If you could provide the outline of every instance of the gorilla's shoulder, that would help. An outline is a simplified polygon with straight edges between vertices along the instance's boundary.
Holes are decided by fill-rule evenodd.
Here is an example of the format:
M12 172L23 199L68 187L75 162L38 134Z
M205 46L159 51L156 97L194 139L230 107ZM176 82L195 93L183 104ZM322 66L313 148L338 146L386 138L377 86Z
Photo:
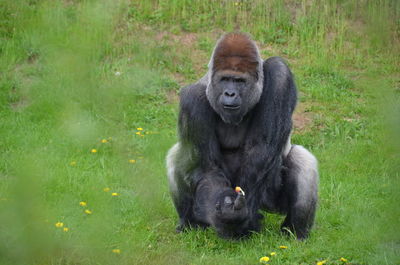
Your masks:
M272 72L272 74L283 76L285 77L291 75L291 72L285 60L281 57L277 56L273 56L265 60L263 64L264 72L268 71Z
M201 108L206 108L210 107L207 99L206 92L206 85L202 83L195 83L181 88L180 93L180 102L181 108L182 110L191 112L195 110L198 111L200 107Z

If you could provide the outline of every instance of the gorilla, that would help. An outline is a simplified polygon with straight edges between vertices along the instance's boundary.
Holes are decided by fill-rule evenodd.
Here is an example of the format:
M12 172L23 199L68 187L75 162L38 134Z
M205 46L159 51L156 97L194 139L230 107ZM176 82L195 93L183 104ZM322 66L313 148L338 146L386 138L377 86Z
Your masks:
M317 160L310 152L300 145L292 145L290 139L292 124L292 116L297 100L296 88L291 71L281 57L272 57L263 61L256 45L246 33L229 33L222 36L216 44L208 66L208 72L196 83L182 88L180 92L180 109L178 127L178 141L169 151L166 159L170 192L179 217L178 233L190 227L213 227L221 238L240 238L260 230L263 217L259 210L287 215L281 227L283 232L295 234L299 240L307 238L314 221L318 194L318 181ZM233 190L237 186L241 187L247 194Z

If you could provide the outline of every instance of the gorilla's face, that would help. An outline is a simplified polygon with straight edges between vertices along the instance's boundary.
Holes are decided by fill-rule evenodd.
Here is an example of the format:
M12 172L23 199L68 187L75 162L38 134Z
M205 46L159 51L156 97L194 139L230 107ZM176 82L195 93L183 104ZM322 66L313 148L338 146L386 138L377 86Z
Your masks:
M239 73L231 71L222 71L220 72L216 72L212 77L211 82L207 89L207 96L210 103L213 108L219 115L225 123L234 124L239 124L248 111L253 108L258 101L262 91L256 87L256 79L250 75L245 73Z

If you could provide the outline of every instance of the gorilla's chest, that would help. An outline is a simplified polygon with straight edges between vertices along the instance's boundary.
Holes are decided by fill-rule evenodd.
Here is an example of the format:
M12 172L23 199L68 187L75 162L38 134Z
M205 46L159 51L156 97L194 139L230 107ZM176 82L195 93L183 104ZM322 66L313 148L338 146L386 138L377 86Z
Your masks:
M247 121L244 121L238 125L234 125L223 123L225 122L220 121L217 125L216 131L218 140L222 151L226 150L233 151L240 148L242 145L244 143L247 131L248 123Z
M217 137L219 141L221 152L223 159L224 169L228 171L228 176L233 184L235 183L241 167L243 158L243 149L242 147L245 141L247 132L248 123L244 122L237 126L226 124L221 122L216 126Z

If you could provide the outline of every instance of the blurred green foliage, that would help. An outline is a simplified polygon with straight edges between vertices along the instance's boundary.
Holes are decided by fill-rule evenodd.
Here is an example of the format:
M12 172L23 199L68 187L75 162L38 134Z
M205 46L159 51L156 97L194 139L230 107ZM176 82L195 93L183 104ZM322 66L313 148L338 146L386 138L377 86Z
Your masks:
M383 0L375 1L330 0L324 1L217 1L157 0L142 1L46 0L2 0L0 8L0 264L256 264L259 258L275 250L278 254L271 258L271 264L313 264L326 258L329 264L342 264L339 257L345 257L353 264L395 264L400 262L398 222L399 148L399 62L400 6L398 1ZM298 242L279 233L280 216L268 215L264 230L245 241L235 242L220 240L211 230L190 232L180 235L173 233L177 218L168 193L164 159L167 150L176 141L177 93L179 87L194 81L204 75L213 45L221 33L233 30L249 32L256 40L264 57L279 55L287 60L295 74L300 93L300 104L295 118L300 125L294 129L293 142L304 145L313 151L319 159L321 174L319 211L315 228L310 239L305 242ZM278 245L287 245L289 249L279 250ZM55 227L61 221L64 227Z

